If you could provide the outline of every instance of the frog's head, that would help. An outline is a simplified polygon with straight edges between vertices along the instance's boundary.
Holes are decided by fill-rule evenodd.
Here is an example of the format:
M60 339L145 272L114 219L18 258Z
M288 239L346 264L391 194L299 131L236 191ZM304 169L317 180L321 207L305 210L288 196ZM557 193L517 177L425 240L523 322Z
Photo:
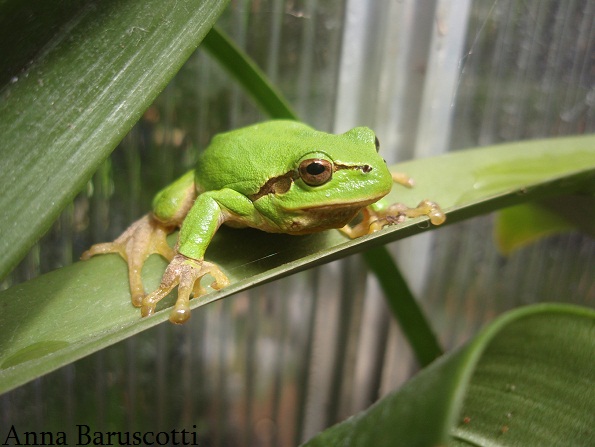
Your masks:
M304 150L299 157L294 157L292 169L281 175L270 179L251 197L257 209L272 220L285 232L296 234L304 234L332 228L340 228L352 220L362 208L377 201L390 192L392 185L392 178L384 160L378 153L379 144L374 132L367 127L358 127L340 135L334 135L315 131L310 135L302 135L300 145Z

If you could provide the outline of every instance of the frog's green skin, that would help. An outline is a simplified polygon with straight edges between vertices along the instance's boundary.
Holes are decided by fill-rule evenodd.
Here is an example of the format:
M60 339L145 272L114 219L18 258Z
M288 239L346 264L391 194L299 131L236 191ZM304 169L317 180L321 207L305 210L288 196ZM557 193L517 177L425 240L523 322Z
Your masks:
M434 223L443 222L443 214L435 204L426 201L413 210L400 205L380 211L381 207L372 206L391 191L393 179L384 161L378 153L378 142L372 130L360 126L338 136L317 131L304 124L293 121L268 121L215 136L198 160L197 167L157 194L153 203L153 213L137 221L113 243L95 245L83 255L84 259L99 253L118 252L128 263L133 304L142 307L143 316L152 314L158 301L179 284L178 299L170 318L173 323L184 323L189 317L188 301L192 292L195 297L206 292L200 287L200 278L208 273L216 279L211 287L220 288L228 284L227 278L216 265L204 261L204 254L213 236L221 224L237 227L253 227L264 231L299 235L341 227L351 238L379 229L388 222L400 221L406 216L431 215ZM158 253L171 261L156 292L144 296L140 274L144 261L152 253ZM165 241L165 235L181 226L178 242L173 252ZM345 226L364 209L364 221L353 228Z

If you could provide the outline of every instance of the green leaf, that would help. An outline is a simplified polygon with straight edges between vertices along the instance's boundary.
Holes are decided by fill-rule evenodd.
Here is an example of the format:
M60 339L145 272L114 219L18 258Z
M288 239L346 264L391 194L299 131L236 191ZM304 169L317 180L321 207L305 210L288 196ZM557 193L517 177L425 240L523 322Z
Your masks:
M498 213L495 226L495 234L498 247L503 254L507 255L520 248L530 244L544 237L558 233L573 230L575 227L566 219L562 216L552 212L539 205L539 203L529 203L508 208Z
M591 446L595 435L592 417L595 412L595 378L592 361L595 356L595 345L592 331L595 321L595 311L569 306L548 304L520 308L502 316L488 326L465 347L446 355L421 372L397 391L384 398L365 411L325 431L306 443L305 447L328 446L400 446L415 447L443 445L458 446L479 446L512 445L527 446L558 445Z
M388 304L413 350L417 360L421 366L426 366L442 354L442 349L434 333L402 274L394 262L389 252L383 247L376 247L364 253L367 265L375 274L383 289Z
M0 227L2 231L0 242L0 278L6 275L46 230L136 121L196 48L226 5L227 0L179 0L173 3L154 0L138 2L98 1L80 2L76 1L48 2L12 0L0 3L0 58L3 62L0 74L0 134L2 138L0 173Z
M228 70L269 116L278 119L298 119L296 114L273 84L269 83L266 76L255 63L224 34L215 26L204 39L203 46L220 64Z
M565 232L580 230L595 237L595 197L586 194L579 196L575 195L555 197L533 203L519 205L505 209L498 213L495 228L496 241L501 252L506 255L518 249L534 242L544 237Z
M138 310L130 305L126 265L117 255L105 255L55 271L0 293L0 325L4 334L0 341L0 393L141 331L167 320L172 298L164 300L153 317L141 319ZM432 159L418 160L397 165L395 169L409 174L417 181L414 189L395 187L388 200L414 205L424 198L434 199L447 211L447 224L518 203L544 197L592 190L595 182L595 136L531 141L452 153ZM301 237L269 234L253 230L220 229L207 251L207 259L219 264L231 280L230 286L192 301L191 307L196 308L239 291L307 268L431 229L426 218L418 218L354 240L348 240L335 230ZM143 271L146 290L151 290L157 286L165 266L164 262L153 255Z

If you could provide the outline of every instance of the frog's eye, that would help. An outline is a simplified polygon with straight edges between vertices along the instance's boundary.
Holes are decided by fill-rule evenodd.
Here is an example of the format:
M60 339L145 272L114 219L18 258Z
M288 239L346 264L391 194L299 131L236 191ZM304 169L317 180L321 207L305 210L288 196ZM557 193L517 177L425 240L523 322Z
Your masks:
M380 143L378 138L379 137L375 136L375 143L376 151L379 152L380 147Z
M299 170L299 174L305 183L311 186L319 186L330 180L332 176L333 167L330 161L323 159L306 159L301 162L298 169Z

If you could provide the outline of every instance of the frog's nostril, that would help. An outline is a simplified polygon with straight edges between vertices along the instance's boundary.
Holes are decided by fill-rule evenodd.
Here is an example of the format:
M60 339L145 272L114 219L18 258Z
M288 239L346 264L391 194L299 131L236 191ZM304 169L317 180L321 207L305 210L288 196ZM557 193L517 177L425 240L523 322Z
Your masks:
M364 173L369 173L373 168L371 166L367 165L363 165L362 168L361 168Z

